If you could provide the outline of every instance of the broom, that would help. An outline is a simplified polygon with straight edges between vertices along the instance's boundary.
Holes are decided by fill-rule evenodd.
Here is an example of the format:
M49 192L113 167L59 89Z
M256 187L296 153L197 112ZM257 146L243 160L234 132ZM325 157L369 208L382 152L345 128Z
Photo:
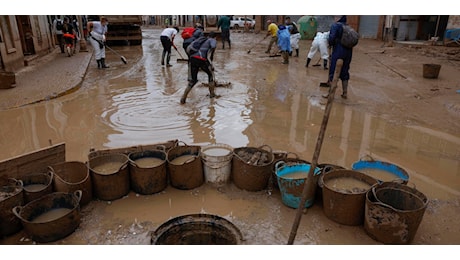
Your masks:
M100 41L96 39L92 36L90 37L93 39L101 45L101 44L103 45L112 52L120 57L122 62L125 64L127 64L127 59L123 56L108 46L107 45L107 44Z
M185 59L182 55L178 50L176 46L173 46L174 48L180 56L181 58L179 59L178 57L177 62L188 62L188 59Z

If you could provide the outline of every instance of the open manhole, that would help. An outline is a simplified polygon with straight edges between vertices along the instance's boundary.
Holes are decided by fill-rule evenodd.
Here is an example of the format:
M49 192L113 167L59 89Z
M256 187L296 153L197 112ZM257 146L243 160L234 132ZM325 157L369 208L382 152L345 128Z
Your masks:
M177 217L169 220L157 228L151 235L151 244L154 245L239 245L243 240L240 230L231 222L217 215L205 214L190 214Z

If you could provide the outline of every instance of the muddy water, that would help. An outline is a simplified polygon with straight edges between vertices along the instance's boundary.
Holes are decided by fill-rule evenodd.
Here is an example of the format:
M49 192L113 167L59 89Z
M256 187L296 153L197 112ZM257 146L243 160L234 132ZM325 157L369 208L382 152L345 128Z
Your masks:
M295 152L302 159L311 161L324 114L323 93L316 85L327 76L324 70L305 70L303 58L292 58L289 66L281 66L281 59L264 57L264 43L254 48L248 57L247 50L262 35L233 34L232 50L217 50L215 57L216 81L233 83L228 87L215 89L220 98L211 100L206 96L209 90L198 83L190 93L186 105L180 105L179 101L187 82L187 64L174 62L179 56L172 56L173 68L160 67L161 49L158 30L144 30L143 46L116 47L128 60L128 65L117 64L119 57L107 52L111 68L103 71L95 69L93 59L80 91L45 102L0 112L2 126L0 130L0 159L5 159L46 147L51 143L66 142L66 160L86 161L89 148L101 149L153 143L176 139L192 144L226 143L234 147L270 145L275 150ZM448 224L455 223L460 211L460 136L446 133L428 126L406 125L368 113L356 100L337 100L333 105L318 163L334 164L348 168L363 156L370 155L375 159L394 163L405 169L410 175L409 181L432 200L413 243L418 244L460 244L460 226ZM56 244L149 244L148 233L170 218L183 214L205 212L227 217L243 231L247 244L286 244L296 211L283 206L277 189L255 193L245 192L230 184L217 190L206 185L190 191L180 191L170 187L158 194L143 196L131 193L127 197L111 202L93 201L83 211L83 221L78 231ZM322 211L322 205L320 200L303 215L295 240L295 244L379 244L366 235L362 227L345 227L326 219ZM2 243L17 244L25 234L20 232ZM207 76L200 71L199 82L207 82ZM307 43L301 40L301 50L307 49Z
M165 161L161 159L153 157L143 157L145 158L141 158L134 161L137 166L143 168L149 168L156 167L164 163Z
M58 219L64 216L70 212L72 211L72 209L64 208L54 208L50 210L49 210L35 218L30 222L37 223L41 223L50 222Z

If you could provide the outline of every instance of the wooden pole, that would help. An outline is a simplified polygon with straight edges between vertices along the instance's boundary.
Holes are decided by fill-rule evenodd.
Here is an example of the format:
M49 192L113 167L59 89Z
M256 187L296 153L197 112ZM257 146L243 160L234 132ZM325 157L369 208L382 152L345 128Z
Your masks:
M294 222L291 231L288 242L288 245L292 245L294 241L301 218L305 203L308 198L314 198L316 190L317 183L314 177L314 172L316 168L322 144L330 113L333 102L336 89L341 69L343 65L343 59L336 60L337 61L333 79L329 93L324 115L322 123L318 137L316 146L311 164L310 170L307 176L306 182L305 182L302 194L302 198L299 204Z

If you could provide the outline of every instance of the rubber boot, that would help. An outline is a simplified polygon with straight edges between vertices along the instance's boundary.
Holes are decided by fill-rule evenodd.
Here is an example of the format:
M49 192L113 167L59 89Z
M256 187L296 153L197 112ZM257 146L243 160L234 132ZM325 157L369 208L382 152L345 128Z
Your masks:
M296 51L296 53L295 57L299 57L299 49L294 50Z
M101 68L106 69L104 68L108 68L110 67L106 65L105 62L105 58L101 58L100 63L101 61Z
M188 87L185 89L180 101L181 104L185 104L186 102L186 100L187 96L192 89L192 86L188 85L190 86L186 86Z
M97 62L97 68L100 69L101 69L101 60L96 60Z
M228 42L229 48L230 50L231 48L231 41Z
M171 67L173 65L170 64L171 52L168 52L166 56L166 65L167 67Z
M328 69L327 64L328 64L328 60L326 59L324 59L323 62L324 70L327 70Z
M309 59L308 57L307 60L305 67L308 67L311 61L310 57Z
M161 65L166 65L164 63L165 55L165 51L163 51L162 54L161 61Z
M348 80L342 80L342 91L343 91L341 96L343 99L347 99L347 92L348 84Z
M209 93L210 93L209 97L212 98L216 97L215 90L216 83L213 81L211 82L209 82Z
M289 62L289 52L285 51L282 52L283 62L281 63L285 64L288 64Z

